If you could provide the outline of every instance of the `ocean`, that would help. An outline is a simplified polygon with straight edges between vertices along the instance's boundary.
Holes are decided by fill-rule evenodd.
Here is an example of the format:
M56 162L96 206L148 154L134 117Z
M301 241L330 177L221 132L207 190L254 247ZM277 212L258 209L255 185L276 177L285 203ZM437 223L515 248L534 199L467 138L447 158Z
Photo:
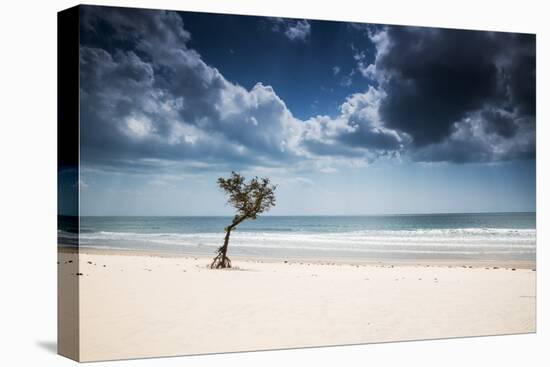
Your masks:
M479 213L475 214L437 214L358 216L263 216L254 221L245 221L232 231L228 255L266 258L379 259L501 260L535 260L536 250L536 213ZM80 217L80 247L143 250L198 255L213 255L224 239L224 227L230 224L232 217ZM59 230L60 245L74 244L74 234Z

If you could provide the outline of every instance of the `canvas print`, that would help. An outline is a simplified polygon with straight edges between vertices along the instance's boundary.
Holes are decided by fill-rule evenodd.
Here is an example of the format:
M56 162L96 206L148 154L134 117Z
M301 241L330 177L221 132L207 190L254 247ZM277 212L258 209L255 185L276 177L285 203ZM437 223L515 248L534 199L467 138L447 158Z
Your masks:
M332 21L93 6L74 7L59 13L58 84L59 140L58 353L80 361L87 361L371 343L536 332L536 126L535 79L536 37L530 34Z

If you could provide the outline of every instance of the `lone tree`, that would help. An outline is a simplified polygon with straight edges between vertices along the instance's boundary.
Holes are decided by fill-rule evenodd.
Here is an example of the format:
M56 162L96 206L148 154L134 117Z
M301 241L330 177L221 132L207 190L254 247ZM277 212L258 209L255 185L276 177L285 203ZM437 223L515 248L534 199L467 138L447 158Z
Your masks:
M277 186L270 183L270 178L262 178L254 177L247 184L244 177L238 173L232 172L230 177L226 179L221 177L217 181L219 187L229 196L227 203L234 207L237 211L231 224L225 228L225 237L223 245L218 249L217 254L211 263L210 268L231 268L231 261L227 256L227 252L231 231L242 222L247 219L255 220L259 214L266 212L275 205L276 201L274 192Z

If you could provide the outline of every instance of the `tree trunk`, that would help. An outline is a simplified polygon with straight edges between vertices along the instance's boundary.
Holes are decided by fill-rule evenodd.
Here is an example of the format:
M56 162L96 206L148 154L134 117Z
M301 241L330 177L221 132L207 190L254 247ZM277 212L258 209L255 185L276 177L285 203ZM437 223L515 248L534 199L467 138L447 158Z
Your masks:
M239 217L241 218L236 218L230 226L226 227L226 234L224 240L224 244L219 248L216 256L213 260L210 266L211 269L227 268L231 268L231 261L227 256L227 252L229 241L231 230L244 220L247 217Z
M217 268L230 268L231 266L231 262L227 256L227 252L230 235L231 231L231 227L229 227L226 232L226 233L223 246L219 248L219 253L221 256L221 258Z

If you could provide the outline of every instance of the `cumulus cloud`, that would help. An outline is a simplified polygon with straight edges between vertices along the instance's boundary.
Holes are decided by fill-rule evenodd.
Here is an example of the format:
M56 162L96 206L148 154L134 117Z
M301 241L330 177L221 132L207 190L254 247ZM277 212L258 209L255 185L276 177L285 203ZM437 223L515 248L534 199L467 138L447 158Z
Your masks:
M407 139L407 136L396 131L385 127L381 122L378 111L380 103L384 97L384 93L371 86L367 92L352 94L340 107L340 114L334 118L327 116L318 116L305 121L302 140L302 144L311 152L318 155L331 156L345 156L349 157L360 156L370 159L400 150Z
M273 161L289 161L296 157L296 140L300 135L301 126L271 87L259 83L249 90L226 80L218 70L206 64L196 51L187 47L190 34L184 30L181 18L175 13L136 10L102 9L99 15L96 7L92 13L85 13L85 31L92 32L97 30L100 23L108 22L114 33L112 37L130 44L129 50L119 46L102 48L81 44L81 85L84 158L95 159L132 158L136 159L157 158L177 160L198 159L215 162L221 160L247 163L268 164Z
M297 20L281 18L271 18L273 23L272 30L276 32L280 32L284 34L289 40L294 41L306 41L311 32L311 24L306 20Z

